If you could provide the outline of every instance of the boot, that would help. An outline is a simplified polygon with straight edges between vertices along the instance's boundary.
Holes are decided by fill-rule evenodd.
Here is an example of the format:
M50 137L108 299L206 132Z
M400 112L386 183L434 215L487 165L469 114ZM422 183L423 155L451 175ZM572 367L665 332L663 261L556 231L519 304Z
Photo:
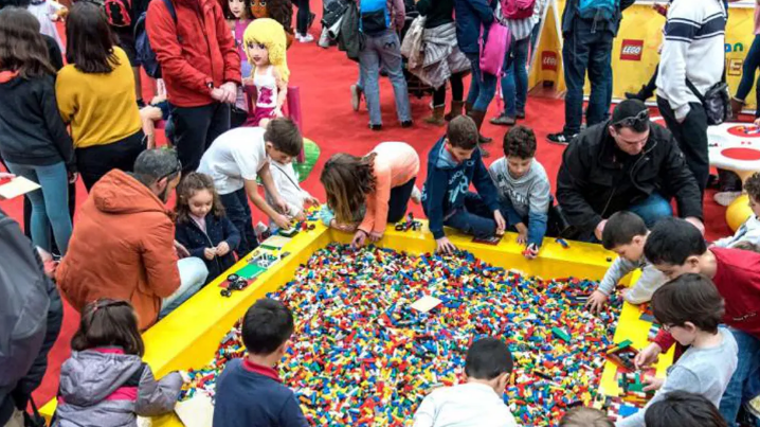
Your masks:
M739 116L745 104L745 102L734 97L730 98L730 103L733 120L738 121Z
M433 112L432 116L424 119L424 122L440 127L445 125L444 114L445 108L445 104L440 106L436 106L433 108Z
M466 115L469 115L473 108L473 104L469 103L470 102L465 102L464 105L464 111Z
M626 92L625 95L626 99L637 99L643 102L654 95L653 91L649 90L649 89L646 85L642 85L641 89L636 93Z
M462 114L462 109L464 105L464 101L453 101L452 99L451 106L451 111L447 114L444 117L446 121L450 121L454 118Z
M479 132L480 131L486 112L478 110L471 110L468 115L474 120L476 124ZM479 143L484 144L492 142L492 139L484 136L481 133L479 136Z

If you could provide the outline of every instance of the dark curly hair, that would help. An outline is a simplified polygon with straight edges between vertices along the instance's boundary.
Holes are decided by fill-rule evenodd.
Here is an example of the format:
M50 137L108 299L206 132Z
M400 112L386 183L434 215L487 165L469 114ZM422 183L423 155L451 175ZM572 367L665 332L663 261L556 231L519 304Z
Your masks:
M755 201L760 201L760 173L755 173L750 177L748 178L744 184L744 189L749 196Z
M521 125L516 125L504 135L503 144L504 155L507 157L517 157L521 159L525 159L534 158L537 146L536 137L534 132L531 128Z
M189 201L198 191L207 190L212 194L213 200L211 212L215 217L222 217L226 214L220 198L215 188L213 180L210 176L201 173L191 172L183 178L177 189L177 199L175 209L178 223L186 223L191 222Z

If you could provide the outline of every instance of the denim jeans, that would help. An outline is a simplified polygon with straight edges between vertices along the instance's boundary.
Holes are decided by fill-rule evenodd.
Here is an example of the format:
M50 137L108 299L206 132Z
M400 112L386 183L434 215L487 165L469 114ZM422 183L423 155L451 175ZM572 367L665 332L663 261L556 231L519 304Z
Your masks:
M738 345L738 365L720 401L720 411L730 427L738 427L737 418L742 404L760 394L760 339L737 329L730 328Z
M470 87L466 102L472 105L472 109L485 112L487 109L495 94L497 80L496 76L487 73L481 74L479 62L479 53L465 53L465 55L470 62L471 66L471 78Z
M229 194L219 195L228 217L238 230L241 236L241 240L236 251L240 259L258 246L258 242L252 226L252 216L245 188L241 189Z
M743 65L741 79L734 98L744 101L755 83L755 74L758 68L760 68L760 35L755 35L755 37L749 51L746 56ZM756 87L756 94L760 100L760 79L759 77Z
M480 196L469 191L465 196L464 206L447 215L444 220L444 225L454 228L464 233L472 235L478 238L486 238L494 236L496 229L496 223L493 217L493 213L488 213L487 209L483 209L484 204ZM484 216L487 212L488 216Z
M652 193L648 198L630 207L629 211L637 215L642 218L648 228L651 229L658 220L664 217L669 217L673 215L672 207L669 201L657 193Z
M157 318L161 319L170 313L195 294L205 284L208 273L206 265L200 258L194 257L180 259L177 263L181 282L179 288L171 295L162 299L162 307Z
M707 120L706 113L701 103L690 103L691 110L683 122L679 123L675 118L675 114L668 101L658 95L657 102L660 113L665 121L669 130L678 143L688 166L694 176L703 195L704 193L709 175L709 157L708 153Z
M72 221L69 214L68 195L68 176L65 164L61 162L47 166L24 165L6 162L11 173L28 179L39 184L42 189L25 194L32 204L31 225L31 233L33 244L51 253L51 228L61 255L65 255L72 232Z
M366 36L365 47L359 54L360 72L360 85L363 90L370 117L370 125L382 125L380 101L379 75L381 62L383 67L387 72L393 87L398 118L400 122L411 121L411 115L407 84L402 67L402 57L400 51L400 42L397 34L393 30L389 30L377 36Z
M528 77L526 68L528 59L528 52L530 44L530 36L521 40L513 40L509 51L505 60L504 69L504 74L501 80L501 84L505 107L505 116L514 118L517 112L524 112L527 99L528 85Z
M576 18L573 31L564 34L563 57L564 76L567 88L565 100L565 121L564 134L575 134L579 132L581 127L583 110L583 90L587 71L591 85L591 89L586 116L587 125L591 126L603 122L608 119L612 95L612 73L611 60L614 37L612 33L605 31L595 31L591 23Z

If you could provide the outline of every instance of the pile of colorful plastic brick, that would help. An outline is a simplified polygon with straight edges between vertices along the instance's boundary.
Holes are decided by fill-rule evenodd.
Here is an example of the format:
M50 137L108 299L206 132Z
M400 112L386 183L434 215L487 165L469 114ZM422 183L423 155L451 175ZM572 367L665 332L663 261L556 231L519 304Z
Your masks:
M296 391L306 416L314 426L410 426L417 406L432 389L462 382L466 349L478 337L495 336L508 342L516 364L512 385L508 386L504 398L520 424L535 426L555 425L569 406L590 402L595 396L604 363L604 349L611 344L621 304L617 297L600 316L593 316L578 302L593 291L597 282L575 279L543 281L489 265L466 253L443 257L435 255L415 256L375 247L355 251L344 245L332 245L320 250L295 272L295 279L270 296L283 302L294 312L296 328L286 360L279 366L284 383ZM190 372L195 381L185 395L193 394L197 387L213 393L215 377L228 358L242 355L239 331L235 328L223 341L215 360L203 370ZM427 294L443 302L427 313L418 312L409 306Z

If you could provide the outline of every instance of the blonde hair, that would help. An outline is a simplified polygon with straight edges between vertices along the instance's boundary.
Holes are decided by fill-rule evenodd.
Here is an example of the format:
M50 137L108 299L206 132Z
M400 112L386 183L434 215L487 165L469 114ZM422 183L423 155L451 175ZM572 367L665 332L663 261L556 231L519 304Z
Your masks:
M244 43L244 50L250 64L254 65L251 76L253 76L256 70L255 65L248 52L248 46L254 44L260 44L265 46L268 52L269 63L276 68L283 82L288 83L290 72L287 65L287 58L286 54L287 46L287 40L285 30L281 24L275 20L270 18L259 18L252 21L245 30L243 39Z

